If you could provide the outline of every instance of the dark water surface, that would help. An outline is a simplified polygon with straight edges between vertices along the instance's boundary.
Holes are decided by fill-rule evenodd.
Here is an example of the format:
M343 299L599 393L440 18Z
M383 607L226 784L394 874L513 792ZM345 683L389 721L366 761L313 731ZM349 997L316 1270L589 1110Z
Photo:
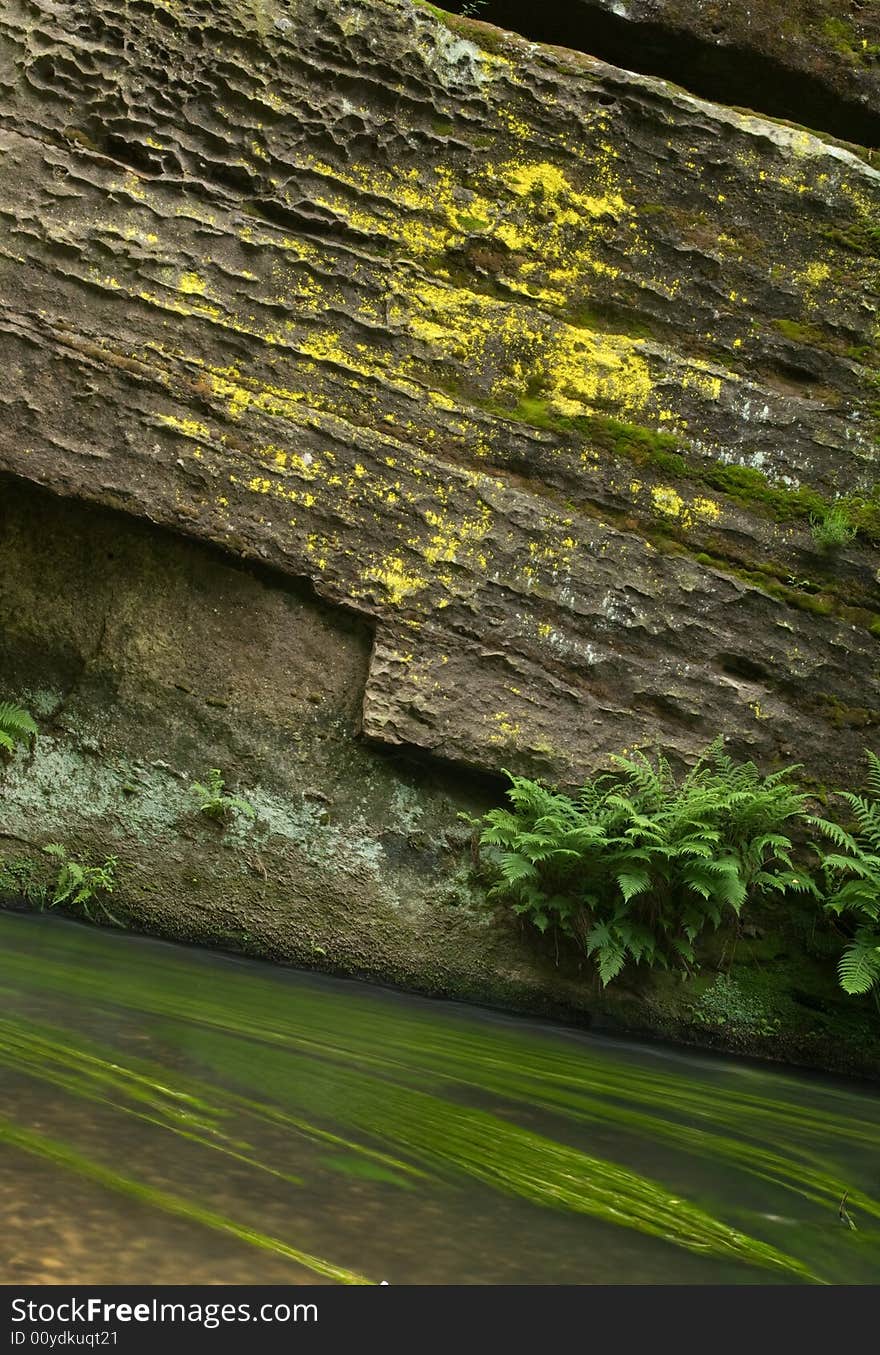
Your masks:
M296 1283L486 1284L877 1283L880 1279L880 1096L867 1089L705 1056L632 1046L524 1020L36 917L0 914L0 1283ZM837 1220L843 1191L858 1229L850 1231Z

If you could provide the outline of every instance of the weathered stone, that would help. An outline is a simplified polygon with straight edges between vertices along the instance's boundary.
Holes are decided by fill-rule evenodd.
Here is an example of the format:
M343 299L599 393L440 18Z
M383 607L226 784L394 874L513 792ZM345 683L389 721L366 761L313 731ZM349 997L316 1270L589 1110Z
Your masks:
M482 0L471 8L484 20L544 42L580 49L611 62L647 74L660 75L716 101L786 118L866 146L880 146L880 9L868 0L699 0L547 0L539 6L524 0ZM455 1L447 7L459 13L464 5Z
M463 784L459 773L418 766L365 744L357 735L371 639L368 628L283 577L141 523L13 485L0 504L0 671L3 688L26 700L41 724L34 750L3 762L0 793L0 862L25 855L39 863L44 842L62 840L70 853L98 860L114 853L121 863L111 911L132 927L440 992L582 1010L588 997L574 958L559 972L551 956L535 957L530 937L511 919L492 920L470 878L474 862L457 810L481 811L491 802L483 787ZM199 814L191 785L213 767L256 809L256 819L237 813L223 826Z
M365 684L363 730L372 738L489 770L509 765L572 781L620 747L656 740L686 758L722 728L735 748L766 760L798 754L822 777L852 771L880 706L877 563L869 505L859 540L829 561L816 552L806 515L839 492L870 494L877 479L880 174L857 154L803 132L703 102L658 81L456 21L455 29L403 0L368 5L360 0L133 0L127 4L10 0L0 21L0 354L0 470L159 523L312 581L320 596L368 619L376 635ZM731 481L731 466L765 475Z
M39 719L39 737L0 765L0 904L16 906L8 882L24 867L49 885L57 865L39 849L59 840L75 858L96 862L117 855L117 886L107 906L127 928L442 994L642 1031L877 1077L880 1057L871 1011L839 991L833 963L838 947L803 946L814 919L794 899L757 910L734 947L725 931L705 938L703 973L691 976L636 969L602 992L594 968L578 948L539 935L504 906L486 907L484 874L474 871L474 833L458 812L479 814L497 800L497 785L369 744L358 736L360 700L370 655L370 629L283 576L123 515L81 505L10 481L0 503L0 688L25 701ZM219 766L230 790L247 797L257 812L219 824L198 813L192 783ZM700 1003L722 965L726 981L748 995L756 1023L702 1021Z

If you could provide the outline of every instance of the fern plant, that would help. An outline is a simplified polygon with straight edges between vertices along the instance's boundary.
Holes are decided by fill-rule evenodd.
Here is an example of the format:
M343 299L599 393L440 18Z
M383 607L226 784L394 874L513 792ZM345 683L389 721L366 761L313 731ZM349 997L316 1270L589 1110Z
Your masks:
M58 871L48 906L64 905L92 921L96 921L96 914L104 916L117 926L121 925L107 907L105 896L112 894L115 888L118 860L117 856L108 856L101 865L91 865L69 855L66 848L59 844L50 844L43 848L44 852L58 861Z
M880 757L866 749L868 772L865 794L839 792L851 812L852 822L849 829L832 820L813 818L809 821L831 843L833 850L818 849L826 884L824 907L852 931L838 963L839 981L845 992L855 995L874 991L876 999L880 990Z
M8 753L13 752L17 743L24 743L38 732L38 726L28 711L14 703L3 701L0 705L0 748Z
M614 758L615 774L599 774L585 785L576 799L525 778L510 775L509 808L489 811L480 842L496 849L501 879L491 892L543 932L552 927L577 941L594 960L604 986L618 976L626 963L695 965L695 941L707 925L718 926L726 910L738 916L747 898L790 889L816 894L813 879L794 868L785 823L803 813L806 798L790 783L794 767L764 777L751 762L737 764L725 755L719 738L685 777L678 781L662 755L652 763L644 754Z
M198 799L199 812L213 819L226 820L237 810L253 818L256 812L251 804L240 796L225 794L225 782L219 769L213 768L208 771L206 782L194 781L190 790Z

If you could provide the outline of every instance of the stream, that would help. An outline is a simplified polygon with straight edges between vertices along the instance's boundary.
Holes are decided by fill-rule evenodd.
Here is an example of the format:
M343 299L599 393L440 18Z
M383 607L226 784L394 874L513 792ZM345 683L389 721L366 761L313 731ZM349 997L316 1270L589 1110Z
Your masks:
M611 1040L580 1031L43 917L0 914L0 1284L568 1284L868 1284L880 1282L880 1098L871 1088L727 1058ZM854 1229L837 1217L844 1191Z

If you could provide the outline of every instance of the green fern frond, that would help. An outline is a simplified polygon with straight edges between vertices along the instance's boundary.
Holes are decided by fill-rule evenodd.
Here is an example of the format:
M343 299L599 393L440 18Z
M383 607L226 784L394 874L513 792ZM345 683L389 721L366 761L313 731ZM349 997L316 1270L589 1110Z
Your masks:
M870 750L866 750L866 758L868 765L867 788L871 795L875 800L880 801L880 758Z
M868 993L880 977L880 934L860 930L844 949L837 966L841 986L849 995L858 995Z
M854 837L835 821L812 816L808 816L805 821L807 825L814 828L828 838L838 847L850 853L858 854L859 849Z
M622 970L626 961L626 947L607 923L600 923L592 928L586 938L587 955L596 955L598 973L603 986L607 986Z
M508 884L515 884L526 878L534 878L537 874L535 865L524 857L513 852L503 852L500 857L500 864L505 879Z
M615 877L625 902L643 893L650 888L651 880L649 872L642 871L629 873L625 872L618 872Z
M9 752L14 751L16 743L23 743L38 734L38 726L28 711L14 703L3 700L0 704L0 747Z

